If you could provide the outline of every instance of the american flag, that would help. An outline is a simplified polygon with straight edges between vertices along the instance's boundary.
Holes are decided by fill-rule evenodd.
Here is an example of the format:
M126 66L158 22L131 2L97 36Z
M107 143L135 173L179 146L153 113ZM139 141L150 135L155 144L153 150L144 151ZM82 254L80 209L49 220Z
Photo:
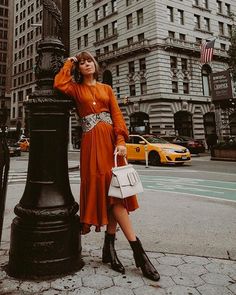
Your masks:
M211 61L213 57L213 52L214 48L215 40L211 40L213 41L204 42L206 43L201 44L201 53L200 60L202 64L208 63L211 62Z

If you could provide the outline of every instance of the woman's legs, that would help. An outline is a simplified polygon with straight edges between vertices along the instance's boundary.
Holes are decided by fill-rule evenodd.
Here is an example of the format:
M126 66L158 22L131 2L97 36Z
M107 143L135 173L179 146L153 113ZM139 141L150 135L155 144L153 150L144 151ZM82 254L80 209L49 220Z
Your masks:
M137 267L140 267L144 276L154 281L158 281L160 278L159 274L149 259L144 250L140 241L136 236L134 231L127 211L125 207L121 204L118 204L113 206L113 211L114 217L120 226L127 239L128 240L133 251L135 262Z
M121 273L125 273L125 269L124 267L118 258L117 254L115 250L115 237L117 225L117 222L113 215L112 210L113 209L111 209L108 214L108 220L107 231L105 232L105 236L104 243L102 251L102 261L105 263L111 263L111 268L116 271Z
M117 204L113 206L113 215L116 221L117 221L121 228L128 241L134 241L136 240L136 236L134 231L127 211L125 207L121 204Z

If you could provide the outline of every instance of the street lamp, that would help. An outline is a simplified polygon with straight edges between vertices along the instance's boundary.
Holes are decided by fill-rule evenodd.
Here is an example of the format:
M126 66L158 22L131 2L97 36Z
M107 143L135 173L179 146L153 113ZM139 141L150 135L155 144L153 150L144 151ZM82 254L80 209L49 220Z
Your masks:
M62 15L62 5L68 5L68 0L42 0L43 10L42 39L38 47L38 57L35 71L37 83L36 91L30 95L26 103L29 113L30 147L27 180L25 190L19 203L15 208L15 213L17 217L13 220L11 228L11 238L8 268L9 275L24 278L45 277L64 274L80 269L83 265L81 257L81 242L79 216L76 214L79 206L75 201L70 188L68 172L68 158L67 153L68 133L70 110L74 105L71 100L53 89L54 77L61 67L64 53L64 47L61 41Z

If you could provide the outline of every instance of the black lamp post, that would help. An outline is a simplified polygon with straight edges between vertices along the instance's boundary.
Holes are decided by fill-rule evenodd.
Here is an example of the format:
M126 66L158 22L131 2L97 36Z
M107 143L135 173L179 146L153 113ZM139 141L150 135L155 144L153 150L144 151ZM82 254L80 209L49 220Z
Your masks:
M68 174L68 160L67 155L69 112L73 105L71 100L56 92L53 88L54 77L61 67L64 48L61 39L62 18L61 14L62 6L62 0L42 0L43 10L42 39L38 47L38 58L36 67L37 89L30 97L26 105L29 112L30 147L27 181L24 193L19 203L15 208L16 217L12 223L8 271L11 276L29 278L60 275L79 269L83 266L81 255L81 241L79 224L78 207L71 192ZM64 5L68 5L69 1L65 0Z

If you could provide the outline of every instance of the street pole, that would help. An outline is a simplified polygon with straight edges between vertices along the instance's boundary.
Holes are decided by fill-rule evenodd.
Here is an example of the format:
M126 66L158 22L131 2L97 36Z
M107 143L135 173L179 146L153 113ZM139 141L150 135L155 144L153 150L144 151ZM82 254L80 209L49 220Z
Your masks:
M15 216L11 228L11 239L9 255L8 274L14 277L27 278L37 278L61 275L80 269L83 265L81 257L81 242L79 216L76 214L79 207L75 201L70 188L68 172L68 157L67 153L68 143L68 132L70 112L73 105L71 100L53 89L54 76L61 69L64 52L64 47L61 41L62 17L62 0L42 0L43 10L42 39L38 47L38 57L35 71L37 82L37 90L31 95L26 103L29 114L30 145L28 169L26 185L22 198L15 208ZM65 0L63 5L70 4Z
M8 149L6 137L6 124L8 115L7 110L7 108L3 108L1 109L0 110L0 246L1 244L2 235L4 216L5 206L7 190L8 175L10 163L9 151Z
M215 108L215 115L216 129L216 133L219 140L221 142L223 141L222 130L222 122L221 113L221 109L220 105L216 105Z

